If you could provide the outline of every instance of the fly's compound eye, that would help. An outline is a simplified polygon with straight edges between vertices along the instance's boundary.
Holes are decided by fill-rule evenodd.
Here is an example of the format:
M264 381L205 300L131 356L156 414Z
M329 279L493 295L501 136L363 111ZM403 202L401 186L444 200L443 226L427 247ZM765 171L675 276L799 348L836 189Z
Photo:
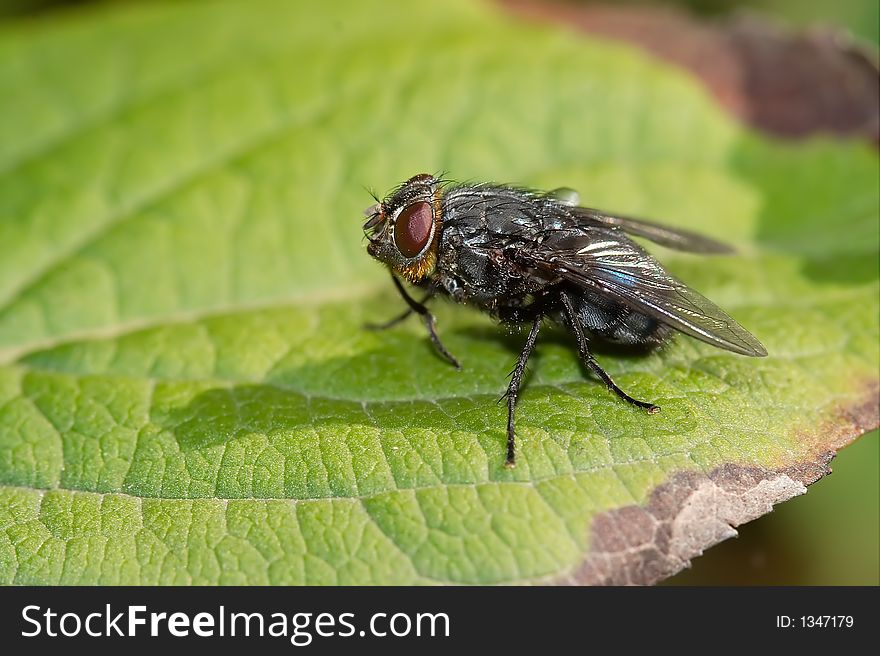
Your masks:
M394 241L397 248L404 257L409 258L415 257L423 251L430 239L433 227L433 214L431 204L424 201L419 201L411 204L403 209L397 217L394 228Z

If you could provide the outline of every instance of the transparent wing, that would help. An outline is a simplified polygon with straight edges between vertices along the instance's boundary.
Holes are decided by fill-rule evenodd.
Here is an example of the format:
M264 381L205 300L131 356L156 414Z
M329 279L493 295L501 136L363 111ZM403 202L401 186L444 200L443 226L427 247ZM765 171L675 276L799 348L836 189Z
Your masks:
M629 307L653 317L682 332L714 346L745 355L759 357L767 355L767 351L761 343L730 316L709 300L670 275L648 253L617 230L594 230L588 235L561 234L557 238L551 237L538 247L520 250L516 257L523 264L534 267L553 277L562 278L612 297Z
M632 217L608 214L599 210L583 207L572 208L575 215L585 223L605 227L617 227L630 234L648 239L665 247L688 252L720 254L735 252L732 247L704 236L689 231L668 227Z

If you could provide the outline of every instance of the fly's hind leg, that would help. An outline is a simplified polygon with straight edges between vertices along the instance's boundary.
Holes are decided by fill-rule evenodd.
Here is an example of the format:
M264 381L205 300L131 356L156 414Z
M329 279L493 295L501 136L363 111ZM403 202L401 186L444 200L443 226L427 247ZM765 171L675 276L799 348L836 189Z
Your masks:
M606 385L612 391L619 397L631 404L644 409L650 414L654 414L660 411L660 407L652 403L642 401L635 399L622 390L601 367L590 352L588 343L582 327L579 323L572 303L567 294L563 293L561 297L566 317L577 339L580 356L584 364L592 370Z

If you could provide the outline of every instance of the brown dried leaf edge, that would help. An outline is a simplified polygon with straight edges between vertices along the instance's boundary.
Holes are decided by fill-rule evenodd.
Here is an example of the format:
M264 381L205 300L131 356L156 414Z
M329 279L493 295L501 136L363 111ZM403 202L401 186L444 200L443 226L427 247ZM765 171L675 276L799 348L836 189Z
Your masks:
M753 520L771 511L775 505L806 492L806 487L831 472L829 465L837 451L880 424L880 383L873 381L868 384L862 401L854 406L842 408L837 417L819 428L814 436L804 436L804 441L821 443L825 450L817 450L802 461L777 470L728 463L707 473L696 471L680 472L654 490L646 504L627 506L600 514L593 521L591 528L591 546L583 563L573 572L553 583L580 585L650 585L681 571L706 549L737 534L734 527Z

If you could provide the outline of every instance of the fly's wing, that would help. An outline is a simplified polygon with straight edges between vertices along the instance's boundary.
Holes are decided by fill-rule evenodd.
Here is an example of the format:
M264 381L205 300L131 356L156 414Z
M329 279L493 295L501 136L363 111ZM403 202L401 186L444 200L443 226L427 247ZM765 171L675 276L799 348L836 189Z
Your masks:
M593 225L605 227L617 227L632 235L645 238L666 247L682 251L711 254L722 254L735 252L732 247L704 236L689 231L668 227L631 217L607 214L599 210L583 207L576 207L571 209L575 217L587 225Z
M652 317L684 333L717 347L748 356L762 357L768 354L763 345L731 317L709 300L668 274L657 261L618 230L595 230L577 235L560 233L545 240L542 244L518 251L515 257L521 264L538 269L551 277L566 279L580 286L610 296L627 306Z

